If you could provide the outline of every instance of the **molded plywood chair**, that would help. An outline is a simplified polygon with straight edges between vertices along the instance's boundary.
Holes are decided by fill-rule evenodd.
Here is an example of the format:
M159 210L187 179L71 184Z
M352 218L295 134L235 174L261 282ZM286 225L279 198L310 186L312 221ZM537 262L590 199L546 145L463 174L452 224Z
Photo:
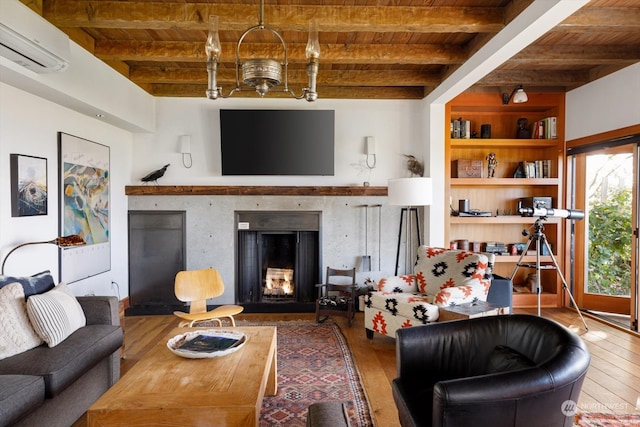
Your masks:
M327 266L327 271L325 283L316 285L319 290L316 302L316 322L322 322L327 319L330 315L337 315L347 317L350 326L354 320L355 310L355 301L356 277L355 268L349 269L335 269Z
M226 305L220 306L210 311L207 311L207 299L215 298L223 294L224 290L224 284L218 271L212 268L208 269L182 271L178 272L175 279L174 291L178 300L191 303L189 313L174 311L174 315L183 319L179 325L180 327L187 326L191 327L196 323L206 321L212 321L217 322L220 327L222 324L221 319L229 319L232 326L236 326L233 316L243 312L243 307L236 305Z

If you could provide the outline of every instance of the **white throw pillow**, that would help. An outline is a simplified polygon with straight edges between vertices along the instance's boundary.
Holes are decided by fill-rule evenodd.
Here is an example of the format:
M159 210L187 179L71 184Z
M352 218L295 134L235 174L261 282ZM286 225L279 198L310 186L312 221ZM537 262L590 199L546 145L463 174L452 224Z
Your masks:
M75 331L80 328L86 325L86 318L82 309L79 303L69 288L63 283L61 283L53 289L43 294L35 295L28 298L27 303L27 311L30 319L35 330L42 339L47 343L49 347L53 347L60 343Z
M15 355L33 348L39 346L43 341L34 330L28 317L26 307L24 290L22 284L15 282L0 288L0 360Z

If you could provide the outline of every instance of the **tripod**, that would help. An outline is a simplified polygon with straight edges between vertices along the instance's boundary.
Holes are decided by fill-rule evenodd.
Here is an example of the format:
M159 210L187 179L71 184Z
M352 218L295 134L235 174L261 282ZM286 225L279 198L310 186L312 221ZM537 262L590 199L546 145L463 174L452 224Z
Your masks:
M542 221L546 220L546 217L539 217L533 225L534 233L530 234L527 244L521 255L511 276L511 280L513 281L519 268L521 267L530 268L535 268L536 272L536 276L535 291L537 295L537 315L541 316L541 270L548 269L555 269L557 272L562 282L564 291L566 291L578 314L584 325L586 331L588 331L587 325L560 269L546 237L544 233L544 228ZM533 241L536 241L536 261L535 265L521 262L527 253ZM542 245L545 247L553 262L553 265L542 265L540 260ZM528 234L528 230L523 230L524 235Z

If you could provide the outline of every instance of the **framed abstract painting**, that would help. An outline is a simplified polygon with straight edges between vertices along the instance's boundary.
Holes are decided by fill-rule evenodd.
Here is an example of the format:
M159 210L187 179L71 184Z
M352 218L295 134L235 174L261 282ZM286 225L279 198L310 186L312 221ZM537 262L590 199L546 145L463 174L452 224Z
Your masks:
M86 242L84 246L60 249L60 280L69 283L110 270L110 156L110 150L107 146L60 132L58 136L59 148L59 174L60 236L79 235Z

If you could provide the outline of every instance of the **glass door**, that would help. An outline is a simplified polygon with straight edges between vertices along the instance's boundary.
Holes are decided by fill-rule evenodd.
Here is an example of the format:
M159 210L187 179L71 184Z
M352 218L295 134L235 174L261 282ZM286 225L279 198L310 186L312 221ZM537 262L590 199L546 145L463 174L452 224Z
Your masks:
M573 169L575 173L575 206L585 211L584 221L575 221L575 270L574 287L576 300L580 308L594 311L623 315L616 318L627 323L632 329L637 330L638 279L637 226L638 148L637 143L618 146L601 148L577 154L573 158Z

